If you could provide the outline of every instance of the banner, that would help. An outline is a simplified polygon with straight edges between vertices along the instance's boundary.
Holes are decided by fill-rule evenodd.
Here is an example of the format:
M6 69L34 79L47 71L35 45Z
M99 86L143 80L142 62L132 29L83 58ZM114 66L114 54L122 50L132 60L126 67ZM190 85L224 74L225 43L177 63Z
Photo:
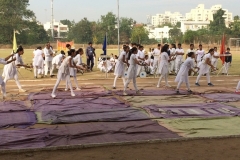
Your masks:
M13 52L15 53L17 50L17 44L15 31L14 29L13 40Z
M66 52L67 51L69 50L66 48L67 43L68 44L70 44L73 49L74 47L74 41L69 42L65 42L57 41L57 51L61 51L62 50Z
M222 64L226 63L225 62L225 56L221 56L222 55L225 55L226 50L225 47L225 43L226 39L225 38L225 33L222 38L220 51L220 55L221 57L219 58L222 60Z

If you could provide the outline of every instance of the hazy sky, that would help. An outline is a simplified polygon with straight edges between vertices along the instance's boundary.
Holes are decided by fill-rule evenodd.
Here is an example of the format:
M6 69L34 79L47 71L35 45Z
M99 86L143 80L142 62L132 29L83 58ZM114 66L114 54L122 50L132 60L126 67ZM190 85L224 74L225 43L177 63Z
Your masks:
M178 11L184 15L192 9L196 7L200 3L205 4L205 8L209 8L213 5L222 4L223 8L227 9L235 15L240 15L239 4L240 6L240 0L203 0L199 1L195 0L119 0L120 8L120 17L130 17L134 19L138 22L147 23L147 15L154 15L158 13L164 13L165 11L169 11L173 12ZM64 19L75 20L76 23L83 18L86 17L91 21L100 19L100 16L105 14L110 11L117 14L117 0L54 0L54 18L58 21ZM35 13L38 21L43 22L49 21L51 18L51 0L29 0L30 4L29 9L33 10Z

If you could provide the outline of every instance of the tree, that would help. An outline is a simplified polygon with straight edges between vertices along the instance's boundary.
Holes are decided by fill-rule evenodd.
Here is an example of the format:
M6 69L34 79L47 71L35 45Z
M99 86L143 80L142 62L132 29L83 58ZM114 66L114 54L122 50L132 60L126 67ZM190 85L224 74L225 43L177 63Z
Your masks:
M239 38L240 36L240 17L239 16L235 16L234 18L234 22L230 24L231 33L232 37L234 37Z
M140 44L141 43L145 41L145 43L148 39L149 41L148 33L143 26L134 26L132 32L131 36L131 40L132 42L136 42Z
M175 26L177 28L181 28L181 22L177 22Z
M190 44L190 43L194 43L194 42L196 38L197 32L195 31L189 30L187 31L186 31L183 38L184 42Z
M211 21L209 27L210 31L214 34L222 34L226 31L225 18L223 16L225 13L225 11L221 9L219 9L213 16L213 21Z
M0 11L1 9L0 16L0 22L1 20L0 27L0 31L1 29L0 36L0 43L12 43L13 31L16 30L20 32L28 27L27 25L30 20L33 21L35 20L35 14L30 10L26 8L29 6L29 0L13 0L15 1L9 0L0 0Z
M75 25L75 21L71 21L67 19L63 20L60 20L60 22L64 25L68 25L69 30L70 29Z
M33 22L27 22L27 25L28 27L20 31L17 35L16 34L18 43L25 44L31 44L46 43L50 38L47 33L44 29L42 25L39 25L39 23L35 21L31 21Z
M137 21L135 21L131 18L120 18L120 42L129 42L130 38L131 38L132 26L137 23L135 22Z
M70 40L74 40L77 43L87 43L91 41L92 41L92 24L87 18L83 18L80 22L76 23L70 30L68 35L68 39Z
M177 42L181 42L182 40L183 35L180 29L179 29L175 27L174 28L169 30L169 34L171 41L176 43Z

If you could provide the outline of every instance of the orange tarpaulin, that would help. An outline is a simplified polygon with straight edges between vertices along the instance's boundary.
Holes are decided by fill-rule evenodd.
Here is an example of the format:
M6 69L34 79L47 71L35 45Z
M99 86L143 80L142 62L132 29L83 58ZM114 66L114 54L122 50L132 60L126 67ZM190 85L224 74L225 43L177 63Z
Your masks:
M225 40L225 35L223 35L221 43L220 53L220 57L221 55L220 59L222 60L222 64L226 63L225 62L225 56L221 56L222 55L224 55L226 50L225 49L225 44L226 38Z
M67 51L66 44L70 44L72 48L73 46L74 48L74 41L69 42L65 42L57 41L57 50L59 51L64 50L62 51Z

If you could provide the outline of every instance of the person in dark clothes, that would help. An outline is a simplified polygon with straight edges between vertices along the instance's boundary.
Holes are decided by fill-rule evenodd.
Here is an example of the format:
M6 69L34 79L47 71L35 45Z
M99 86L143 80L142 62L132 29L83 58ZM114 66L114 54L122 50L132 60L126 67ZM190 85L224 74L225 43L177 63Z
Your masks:
M90 68L91 72L92 71L94 64L95 50L92 46L92 42L89 42L89 45L86 50L87 64Z
M227 48L227 51L225 53L225 59L224 68L222 72L222 74L228 74L229 67L231 66L232 60L232 54L230 52L230 48Z

